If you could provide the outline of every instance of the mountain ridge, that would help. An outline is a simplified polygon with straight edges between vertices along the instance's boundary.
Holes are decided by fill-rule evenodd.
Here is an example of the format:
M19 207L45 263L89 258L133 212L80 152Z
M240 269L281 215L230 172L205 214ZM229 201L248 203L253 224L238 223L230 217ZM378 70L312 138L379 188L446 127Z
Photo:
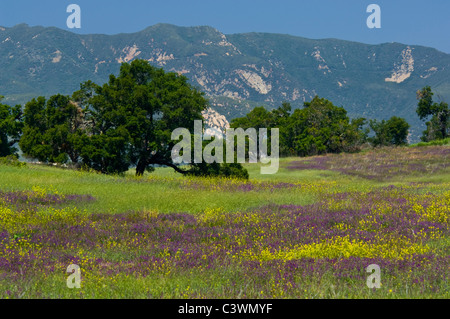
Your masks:
M78 89L79 83L88 80L101 84L107 81L109 74L117 74L121 63L140 58L145 59L154 65L186 76L210 98L212 110L208 114L224 115L228 121L235 117L244 115L256 106L263 105L269 108L277 107L284 101L290 102L295 107L300 107L317 94L330 100L335 104L346 108L351 116L384 119L394 115L406 118L412 124L411 141L416 141L424 127L415 114L416 105L415 92L428 84L446 100L450 101L450 55L433 48L398 43L368 44L331 38L327 39L311 39L285 34L256 32L225 34L210 26L179 27L172 24L160 23L146 28L139 32L110 35L102 34L79 34L54 27L30 26L23 24L8 28L0 26L0 94L6 96L6 103L24 103L33 97L58 93L69 94ZM221 117L220 123L225 123Z

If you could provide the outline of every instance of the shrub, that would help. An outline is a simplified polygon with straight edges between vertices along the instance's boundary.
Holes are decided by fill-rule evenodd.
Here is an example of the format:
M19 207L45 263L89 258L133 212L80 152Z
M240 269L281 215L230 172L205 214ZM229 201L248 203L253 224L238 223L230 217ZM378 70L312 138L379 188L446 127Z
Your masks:
M17 156L11 155L4 157L0 157L0 165L6 165L18 167L25 167L27 166L25 162L23 162L19 161Z

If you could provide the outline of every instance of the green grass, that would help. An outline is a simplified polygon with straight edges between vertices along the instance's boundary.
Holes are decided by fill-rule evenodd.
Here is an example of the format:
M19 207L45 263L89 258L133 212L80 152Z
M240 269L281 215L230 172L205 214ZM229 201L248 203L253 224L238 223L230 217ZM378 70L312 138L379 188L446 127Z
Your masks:
M287 202L300 205L312 203L315 197L312 193L299 190L284 190L276 192L265 191L244 193L228 192L217 193L206 190L184 189L180 187L180 183L188 179L175 173L169 168L157 168L153 174L139 178L133 177L131 170L125 177L115 176L109 176L91 173L85 173L46 166L29 164L27 168L20 168L9 166L0 166L0 189L9 191L30 190L34 186L38 186L48 189L54 189L65 194L89 194L97 198L95 202L86 207L89 211L97 213L115 213L136 210L153 210L164 213L177 212L198 213L206 209L217 208L222 208L227 211L237 211L268 204L282 204ZM309 172L297 181L320 180L320 176L324 172ZM250 173L258 179L256 168ZM295 181L295 177L288 180ZM278 178L274 180L283 180Z
M447 139L438 140L427 142L421 142L414 144L409 145L409 147L415 147L432 146L436 146L449 145L450 143L450 138L445 138Z
M282 158L278 173L274 175L260 175L260 164L245 164L250 176L250 181L256 185L267 183L290 183L303 186L291 188L287 187L245 192L227 189L228 182L238 186L241 182L219 179L184 177L168 168L158 168L152 173L136 179L132 169L123 176L109 176L88 172L81 172L48 166L29 164L25 167L0 165L0 191L29 191L36 187L64 194L89 194L96 198L95 202L77 202L78 208L94 214L106 213L110 217L115 214L137 212L136 221L143 224L152 220L147 213L157 214L184 213L192 214L201 221L200 232L209 226L220 226L228 213L251 217L243 227L247 227L241 238L254 238L266 221L261 221L258 209L268 204L287 205L308 205L321 202L357 210L358 205L364 205L369 192L391 185L406 188L398 191L408 200L429 194L437 195L441 204L448 202L450 189L450 168L428 170L421 174L400 170L398 174L391 176L381 169L378 173L381 179L365 178L363 174L348 174L329 169L288 169L294 161L312 161L316 158ZM75 258L86 255L88 259L83 269L83 287L79 290L66 288L67 275L64 271L65 263L57 264L58 271L37 271L25 276L14 274L3 280L0 269L0 298L229 298L450 298L449 282L439 279L437 274L424 269L410 277L410 273L392 268L382 276L383 288L378 290L367 289L364 280L349 277L338 278L328 271L318 276L303 276L298 271L290 280L298 283L298 287L285 287L286 282L275 276L286 269L266 266L267 273L247 273L246 268L238 263L216 265L210 269L203 267L178 269L171 264L144 275L131 273L105 273L104 269L115 271L135 262L138 256L148 254L151 249L132 246L130 239L135 234L124 231L118 238L108 237L113 241L121 242L122 246L107 248L108 238L101 237L97 246L88 251L80 251L81 244L75 248L65 247L56 248ZM363 171L368 167L399 161L408 163L422 160L411 148L390 148L356 154L330 155L331 165ZM79 224L75 218L68 218L62 221L51 220L51 231L46 228L46 221L29 213L31 225L21 225L32 232L35 226L49 233L54 229L63 239L68 228ZM427 244L438 257L449 256L450 238L446 235L440 238L427 240ZM171 223L159 220L160 224L172 229L175 235L183 234L183 230L195 227L177 220ZM433 148L417 147L429 165L442 164L443 159L427 152ZM103 234L109 226L120 227L107 219L100 219L94 234ZM383 206L398 202L391 201L388 192L378 199ZM95 257L112 263L111 268L95 265ZM336 194L351 193L356 195L350 199L334 200ZM282 233L285 229L277 227L277 219L273 221L274 233ZM233 237L224 237L220 243L235 243ZM14 229L14 221L7 225L5 218L4 229ZM413 282L413 278L432 278L420 283ZM412 187L410 183L423 183L419 188ZM332 213L334 208L324 207L326 211ZM10 234L26 237L16 232ZM261 236L271 236L270 231ZM170 263L173 256L166 256ZM442 218L431 215L427 218ZM202 186L195 189L192 184ZM81 233L79 239L83 239L85 235ZM10 218L20 218L14 215Z
M132 169L123 176L109 176L95 173L83 172L42 165L28 164L26 168L4 165L0 165L0 190L16 191L21 190L29 190L36 185L48 189L54 189L65 194L89 194L95 197L96 201L85 207L88 211L96 213L116 213L137 210L152 210L164 213L178 212L199 213L207 209L222 208L227 211L240 211L269 204L291 204L302 205L309 204L317 200L317 192L297 189L282 189L278 191L263 191L242 193L236 192L219 192L182 188L180 184L189 180L198 180L201 184L202 178L185 177L177 173L173 169L159 167L152 173L148 173L142 178L135 177ZM450 180L450 170L443 171L436 174L427 174L416 176L402 175L387 181L377 181L343 174L339 172L328 170L294 170L286 168L291 163L299 158L280 158L280 167L278 173L271 175L260 175L261 164L243 164L249 173L250 181L261 182L273 182L319 184L326 184L330 191L339 192L368 190L378 187L393 185L398 186L412 182L429 183L442 183Z

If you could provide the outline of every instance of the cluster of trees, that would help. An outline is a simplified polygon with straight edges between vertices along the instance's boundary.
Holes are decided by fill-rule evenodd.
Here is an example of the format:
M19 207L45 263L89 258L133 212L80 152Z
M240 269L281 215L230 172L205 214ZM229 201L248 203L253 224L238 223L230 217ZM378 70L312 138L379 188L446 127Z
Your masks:
M353 152L359 151L362 145L369 142L374 146L399 145L407 144L409 125L404 119L396 117L379 122L375 120L368 121L363 118L357 118L350 120L344 108L335 106L332 102L316 96L311 102L304 102L304 108L292 111L290 103L283 103L281 107L269 112L263 107L257 107L244 117L235 119L231 123L232 128L262 128L280 128L280 153L287 156L303 156L318 155L328 153ZM370 128L374 131L374 136L369 138Z
M135 167L137 176L153 170L155 165L168 166L183 174L234 176L248 179L248 173L240 164L212 163L193 163L188 166L180 167L173 162L170 151L179 142L171 139L173 130L180 127L187 128L190 132L194 132L194 120L202 120L202 113L208 103L203 93L190 85L187 78L152 66L146 60L136 60L122 64L118 76L111 75L108 82L101 86L89 81L82 83L79 90L68 96L57 94L47 99L43 97L34 98L25 105L24 109L19 105L13 107L0 103L0 157L15 155L17 142L25 156L52 163L69 163L78 167L87 167L106 174L126 172L130 167ZM280 154L290 156L307 156L327 153L356 152L365 144L369 143L373 146L406 145L410 125L403 119L395 116L388 120L376 121L362 118L350 119L344 107L338 107L328 100L317 96L310 102L305 102L304 107L293 111L289 103L284 103L278 108L270 111L258 106L244 117L232 120L231 127L244 129L279 128L280 138ZM417 114L423 120L429 119L422 140L427 141L450 137L450 112L447 104L434 102L432 88L426 87L417 92L418 103ZM266 136L270 145L270 136Z

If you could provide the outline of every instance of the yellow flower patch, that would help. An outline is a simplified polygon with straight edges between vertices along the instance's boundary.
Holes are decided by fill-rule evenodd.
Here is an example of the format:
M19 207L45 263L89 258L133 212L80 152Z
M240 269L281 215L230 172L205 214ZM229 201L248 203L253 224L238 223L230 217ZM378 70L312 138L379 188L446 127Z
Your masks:
M308 258L337 258L342 257L347 258L351 257L370 258L399 259L403 259L408 256L415 254L424 254L430 251L429 246L413 243L405 238L399 238L387 240L380 239L380 241L375 243L352 239L347 236L343 237L339 236L317 243L298 245L288 249L281 249L277 251L272 251L267 247L256 253L252 251L245 251L240 255L244 259L264 261L273 260L283 260L287 261L295 259Z

